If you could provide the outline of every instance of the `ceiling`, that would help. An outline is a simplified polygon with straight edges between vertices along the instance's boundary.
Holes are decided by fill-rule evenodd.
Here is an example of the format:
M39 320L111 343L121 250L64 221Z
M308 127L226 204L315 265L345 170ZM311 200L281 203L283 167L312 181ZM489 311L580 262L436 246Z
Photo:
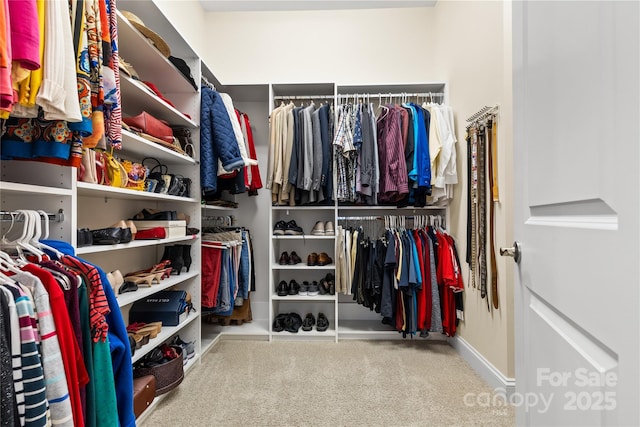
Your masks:
M235 11L284 11L307 10L324 10L357 9L398 8L417 7L431 7L435 5L437 0L322 0L217 0L199 0L205 10L210 11L222 12Z

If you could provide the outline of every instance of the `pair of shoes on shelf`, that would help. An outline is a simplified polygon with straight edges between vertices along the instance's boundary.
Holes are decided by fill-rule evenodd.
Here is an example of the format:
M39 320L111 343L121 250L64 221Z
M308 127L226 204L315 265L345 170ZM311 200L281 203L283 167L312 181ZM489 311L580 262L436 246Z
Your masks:
M138 350L144 345L148 344L150 339L151 331L146 331L139 333L127 332L130 339L130 345L133 338L133 349ZM132 355L133 357L133 352Z
M327 295L325 294L334 295L335 293L335 277L332 273L328 273L325 277L320 280L318 284L319 294L322 295Z
M312 235L319 236L333 236L335 233L334 224L330 221L324 222L319 220L314 226L311 232Z
M148 332L150 335L150 339L155 339L160 332L162 327L162 321L145 323L141 322L137 322L130 324L126 327L127 331L128 332L136 334L143 334Z
M164 260L149 269L129 273L123 278L127 281L135 283L137 285L150 287L155 283L159 283L164 279L169 277L173 268L169 266L170 262L169 260Z
M292 279L288 284L285 280L280 281L276 289L277 295L280 296L295 295L299 293L300 285L296 281Z
M130 220L122 220L117 223L109 227L93 230L91 230L92 242L95 245L110 245L130 242L135 238L137 231L135 224Z
M152 209L144 209L133 216L133 219L138 220L165 220L169 221L178 219L178 215L176 211L160 211Z
M308 332L312 330L315 325L318 332L323 332L327 330L329 326L329 322L327 317L323 313L319 313L318 316L317 322L312 313L308 313L303 321L302 326L302 330Z
M273 234L277 236L286 235L304 235L303 229L296 224L295 220L290 220L292 221L286 222L281 220L276 223L274 227Z
M118 269L113 271L106 274L106 275L110 285L116 297L117 297L120 292L120 289L125 282L122 274Z
M279 332L286 331L292 333L297 333L299 329L302 325L302 318L296 313L281 313L276 316L272 324L272 330L275 332Z
M186 267L186 271L188 272L192 263L191 252L191 245L186 244L184 245L179 245L165 246L163 255L161 261L169 261L172 269L172 273L179 275L183 267Z
M295 251L292 251L290 255L288 252L284 251L281 255L278 261L279 265L295 265L301 263L302 261Z
M170 345L177 347L181 347L183 351L182 350L183 358L183 364L186 365L188 360L192 359L195 355L195 341L184 342L180 337L181 336L176 336L170 341Z
M320 293L319 292L318 282L316 281L308 282L310 281L302 281L304 282L300 285L299 294L299 295L304 296L316 296Z
M91 246L93 243L93 239L91 230L88 228L82 228L77 230L77 247Z
M319 254L313 252L308 255L307 262L307 266L325 266L330 264L333 262L327 253L323 252Z

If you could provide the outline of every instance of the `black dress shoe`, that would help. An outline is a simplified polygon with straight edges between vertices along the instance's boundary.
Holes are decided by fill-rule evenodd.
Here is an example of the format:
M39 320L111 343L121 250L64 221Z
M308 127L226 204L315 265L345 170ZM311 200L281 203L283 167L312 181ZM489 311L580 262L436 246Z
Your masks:
M289 283L288 286L288 294L291 295L297 295L299 291L300 286L296 281L292 279Z
M298 264L302 262L301 258L299 257L295 251L292 251L289 257L289 261L288 263L289 265L293 265Z
M115 227L106 228L94 230L91 231L92 236L93 244L100 245L111 245L120 243L122 235L122 229ZM129 229L129 237L131 235Z
M287 296L289 293L289 288L286 282L287 281L282 280L284 281L280 281L277 287L277 295L280 296Z

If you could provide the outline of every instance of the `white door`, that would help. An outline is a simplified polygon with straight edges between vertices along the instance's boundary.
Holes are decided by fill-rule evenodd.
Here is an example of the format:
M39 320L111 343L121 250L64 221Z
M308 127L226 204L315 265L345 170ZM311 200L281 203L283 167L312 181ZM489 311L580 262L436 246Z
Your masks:
M640 6L638 2L600 1L569 2L518 1L513 3L515 237L521 244L522 254L515 280L516 392L510 400L517 406L517 424L554 426L623 425L640 426L639 358L639 202L640 198L639 149L640 116L639 51Z

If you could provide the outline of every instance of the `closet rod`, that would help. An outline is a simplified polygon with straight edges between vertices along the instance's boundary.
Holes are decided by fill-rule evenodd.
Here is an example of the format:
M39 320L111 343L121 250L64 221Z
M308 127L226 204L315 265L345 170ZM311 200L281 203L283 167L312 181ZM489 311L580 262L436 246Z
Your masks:
M23 222L25 219L18 219L19 212L0 211L0 221L6 222L10 221L19 222ZM64 212L62 208L56 213L47 213L48 218L50 221L63 222L64 220Z
M354 93L346 94L342 93L337 95L339 97L362 97L366 96L373 97L409 97L430 97L432 96L443 97L446 95L441 92L431 92L409 93L387 93L382 92L378 93Z
M336 219L339 221L370 220L383 220L386 218L383 216L344 216L344 217L340 216ZM412 220L416 218L424 217L428 218L433 215L412 216L396 215L388 215L388 217L393 218L403 218L408 220Z
M274 96L274 100L327 100L331 99L332 100L334 99L334 95L298 95L286 96L282 96L278 95L280 96Z

